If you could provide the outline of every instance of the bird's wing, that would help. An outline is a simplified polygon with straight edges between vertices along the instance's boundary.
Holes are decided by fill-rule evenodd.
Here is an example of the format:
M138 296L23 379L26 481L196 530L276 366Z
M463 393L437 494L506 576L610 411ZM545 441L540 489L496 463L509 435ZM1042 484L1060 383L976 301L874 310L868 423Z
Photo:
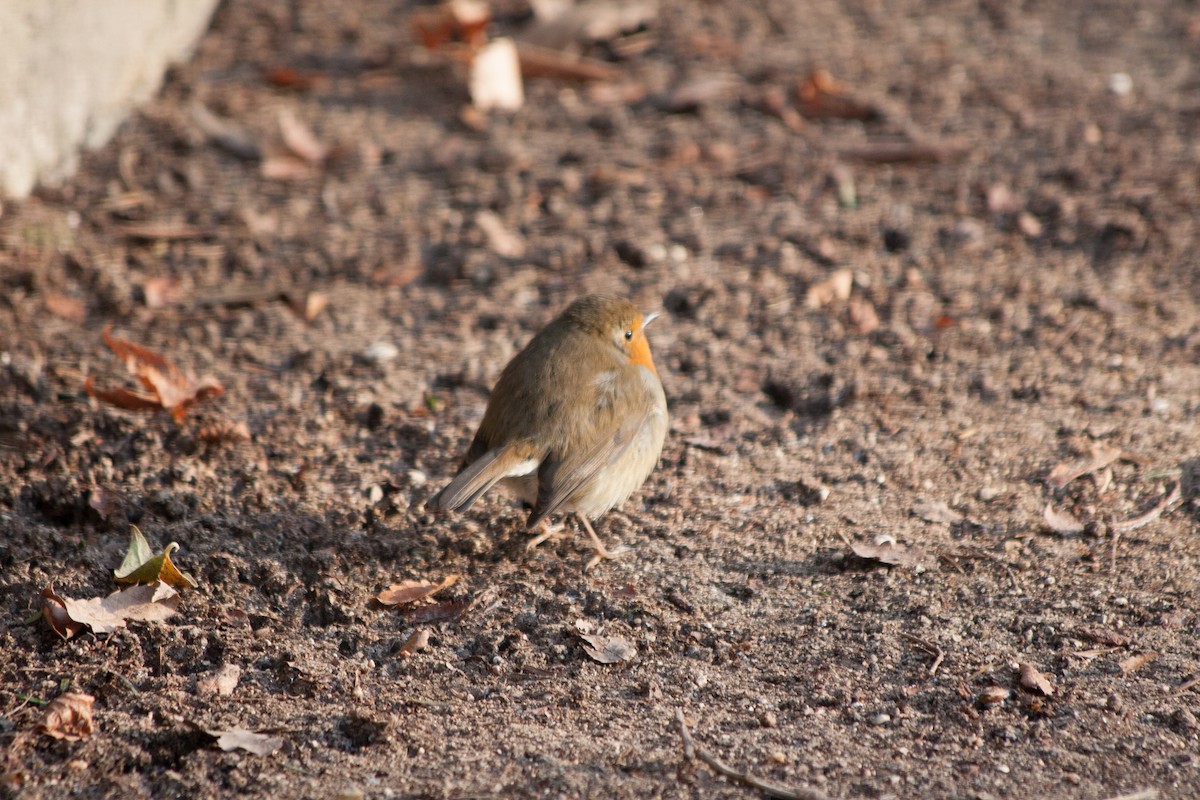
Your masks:
M648 401L643 406L640 414L628 414L623 423L610 432L606 432L591 449L581 456L573 459L563 459L560 453L552 452L543 459L538 471L538 494L536 503L527 522L527 527L533 527L548 515L554 512L601 471L618 461L628 448L639 431L647 424L652 407Z
M456 511L467 508L499 481L505 478L528 474L538 468L538 460L532 457L528 447L522 447L518 444L509 444L491 449L464 467L454 479L426 503L426 508Z

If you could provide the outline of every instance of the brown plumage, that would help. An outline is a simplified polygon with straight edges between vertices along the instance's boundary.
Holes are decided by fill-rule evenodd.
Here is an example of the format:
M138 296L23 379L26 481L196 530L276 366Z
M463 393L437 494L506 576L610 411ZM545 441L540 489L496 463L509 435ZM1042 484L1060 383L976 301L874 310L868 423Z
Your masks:
M557 511L578 513L603 556L607 554L587 522L618 505L643 483L659 459L667 428L666 400L643 329L656 315L644 316L627 300L616 295L592 294L580 297L535 336L505 367L493 390L485 415L456 477L426 504L428 508L451 510L465 509L500 481L533 507L527 523L530 528Z

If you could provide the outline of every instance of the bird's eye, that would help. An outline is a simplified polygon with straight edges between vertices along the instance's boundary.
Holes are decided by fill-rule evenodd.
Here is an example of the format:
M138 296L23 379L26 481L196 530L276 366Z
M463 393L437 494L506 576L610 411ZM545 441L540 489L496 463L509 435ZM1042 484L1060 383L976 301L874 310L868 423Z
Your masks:
M631 341L635 332L631 329L627 329L624 333L624 337L626 341Z

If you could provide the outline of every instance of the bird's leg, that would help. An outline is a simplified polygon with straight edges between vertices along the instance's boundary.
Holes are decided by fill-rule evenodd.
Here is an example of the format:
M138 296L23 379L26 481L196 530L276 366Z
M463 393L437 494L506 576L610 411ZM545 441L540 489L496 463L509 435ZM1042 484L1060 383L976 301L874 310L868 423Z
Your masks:
M576 514L589 536L596 552L585 566L584 571L588 571L602 560L615 559L621 553L629 549L620 545L610 550L606 547L595 532L589 520L582 514Z
M530 540L526 546L527 551L531 551L547 540L562 532L563 528L552 528L547 519L543 519L539 524L539 533Z

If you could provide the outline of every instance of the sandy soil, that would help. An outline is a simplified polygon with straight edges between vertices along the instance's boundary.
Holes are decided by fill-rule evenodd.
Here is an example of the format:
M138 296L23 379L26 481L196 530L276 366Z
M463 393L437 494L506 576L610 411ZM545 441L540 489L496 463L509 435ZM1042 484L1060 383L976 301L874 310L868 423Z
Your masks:
M1161 799L1200 797L1200 580L1200 311L1197 63L1200 17L1188 2L665 2L646 29L587 48L621 73L601 86L531 80L521 112L472 117L460 73L410 46L410 8L388 2L229 0L190 64L67 185L3 207L0 228L0 795L24 798L754 797L685 755L675 714L681 711L698 746L740 772L839 798L1104 798L1153 789ZM586 573L587 540L572 533L527 553L521 511L497 496L458 517L433 517L421 505L454 470L503 363L573 296L604 288L666 312L650 336L671 404L672 428L659 470L599 531L629 552ZM37 615L46 585L73 599L110 594L132 522L197 578L171 619L61 640ZM82 386L133 384L100 336L105 326L225 385L182 420L100 404ZM801 118L793 90L815 67L827 70L876 113L868 120ZM291 178L274 178L207 138L193 118L195 103L243 128ZM70 690L94 696L95 733L75 743L36 733L47 702ZM289 112L335 150L318 168L278 158L280 112ZM392 582L463 576L419 609L382 608L371 599ZM224 752L204 730L243 729L281 738L273 753ZM611 665L591 659L580 634L627 640L637 654ZM1056 489L1046 476L1095 452L1115 460ZM851 554L889 540L908 548L895 565ZM520 30L526 11L500 3L492 33ZM850 297L824 300L820 288L850 269ZM231 664L242 671L230 694L214 691L212 679ZM1176 489L1181 496L1140 527L1128 524ZM896 143L932 161L883 158ZM1019 680L1019 663L1035 667L1050 685ZM244 422L249 442L213 436ZM310 320L292 307L326 301ZM402 652L421 629L426 649Z

